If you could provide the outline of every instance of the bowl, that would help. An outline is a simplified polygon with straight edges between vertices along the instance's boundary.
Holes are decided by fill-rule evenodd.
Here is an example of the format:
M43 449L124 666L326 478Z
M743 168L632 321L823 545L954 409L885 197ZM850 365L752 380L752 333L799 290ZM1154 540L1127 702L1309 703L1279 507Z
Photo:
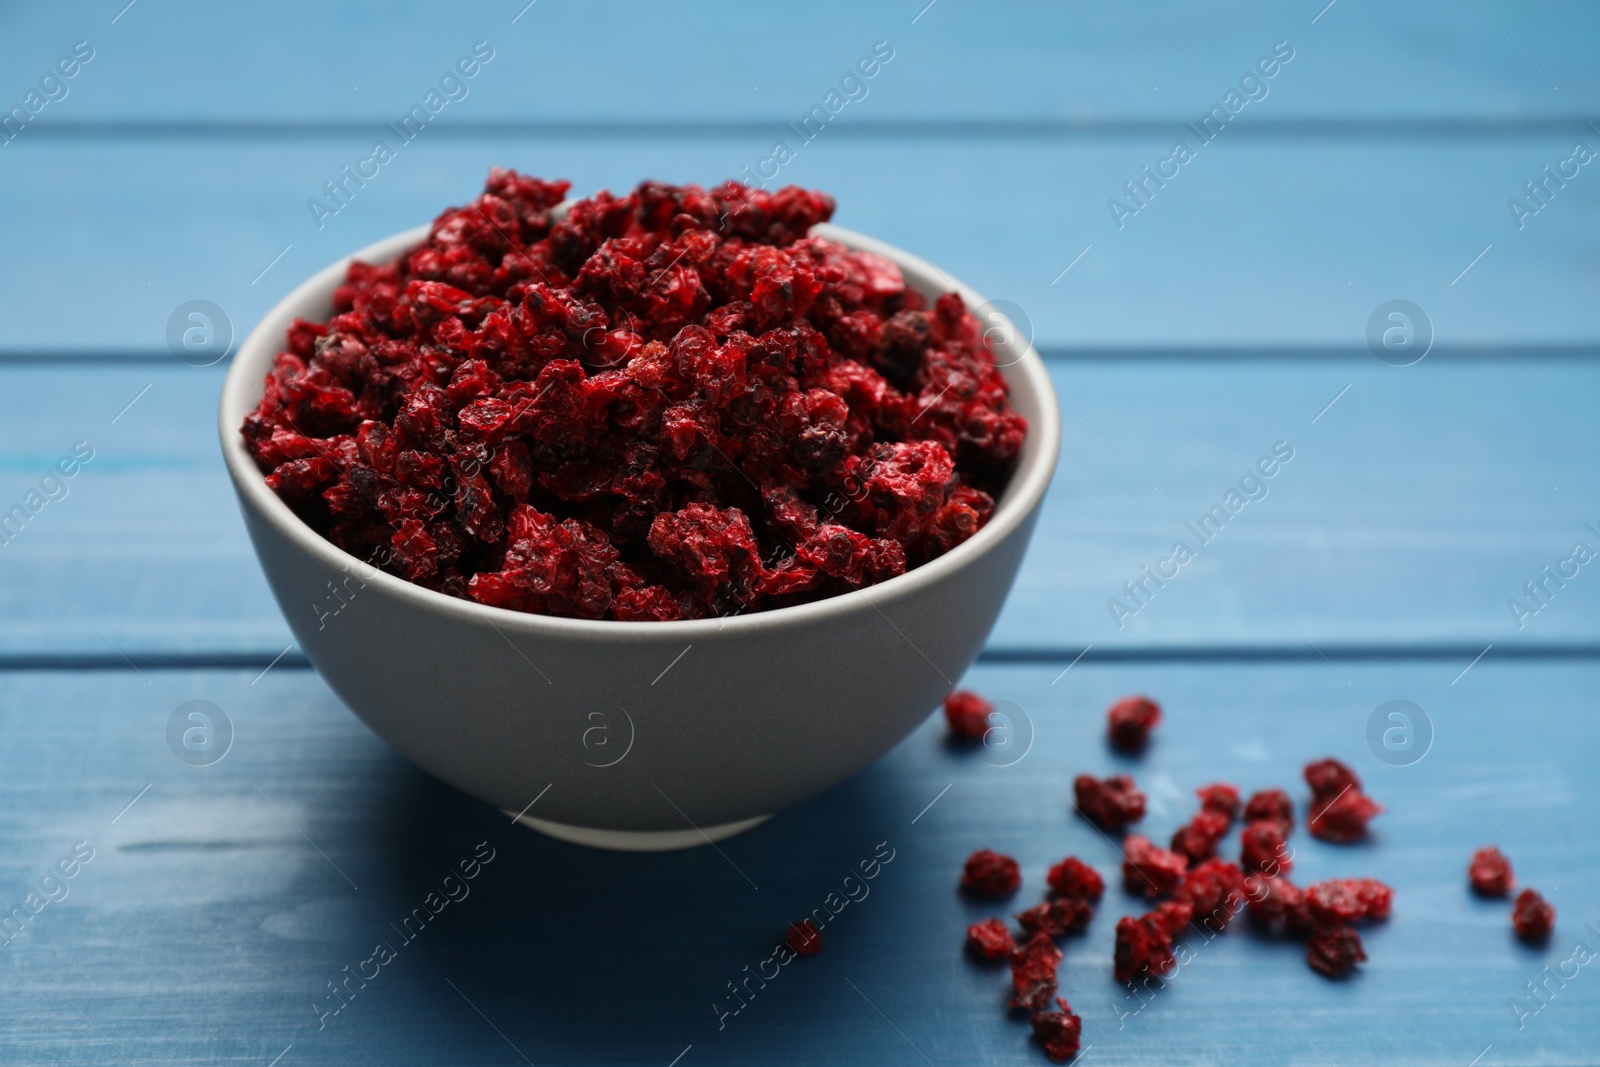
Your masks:
M732 836L853 776L895 746L935 708L978 655L1015 578L1056 463L1061 428L1053 388L1043 363L1022 336L1002 328L998 348L1014 406L1030 424L1017 466L987 525L944 556L877 585L815 602L721 619L662 622L593 621L526 614L453 598L374 569L312 530L267 486L239 431L294 318L326 321L350 260L386 262L428 237L426 225L387 238L330 265L296 288L260 321L239 348L223 385L218 416L222 449L260 565L300 647L337 696L375 733L421 768L536 830L567 841L604 848L648 850L690 847ZM922 260L867 236L824 223L813 233L897 262L909 284L928 295L955 289L974 310L984 299Z

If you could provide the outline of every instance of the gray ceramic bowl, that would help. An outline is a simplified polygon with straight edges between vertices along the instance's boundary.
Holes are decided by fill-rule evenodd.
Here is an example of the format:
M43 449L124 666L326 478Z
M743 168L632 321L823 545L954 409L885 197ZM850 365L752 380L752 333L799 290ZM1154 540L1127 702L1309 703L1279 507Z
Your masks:
M425 770L549 835L602 848L657 849L688 847L732 835L847 779L887 752L928 715L977 657L1015 577L1054 468L1059 446L1059 413L1045 367L1024 339L1015 337L1001 360L1015 406L1030 424L1018 468L986 527L941 558L877 586L813 603L724 619L657 623L573 620L488 608L428 590L369 567L307 527L267 486L238 433L243 417L258 404L266 374L295 316L323 322L351 258L386 262L427 237L427 226L385 239L319 272L272 309L242 343L225 381L219 412L222 448L260 564L300 646L336 694L378 735ZM974 309L983 298L921 260L860 234L823 224L816 234L891 258L914 287L929 295L955 287Z

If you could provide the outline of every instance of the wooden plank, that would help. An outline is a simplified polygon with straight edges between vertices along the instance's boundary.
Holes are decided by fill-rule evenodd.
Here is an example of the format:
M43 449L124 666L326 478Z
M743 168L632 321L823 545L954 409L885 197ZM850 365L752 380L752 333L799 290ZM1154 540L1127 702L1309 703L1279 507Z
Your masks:
M346 713L311 672L152 672L1 674L0 902L13 907L81 840L95 855L12 940L0 985L12 1010L0 1041L5 1062L257 1064L485 1062L780 1063L1043 1063L1003 1004L1004 973L964 960L959 941L967 922L1031 905L1049 864L1073 852L1103 871L1111 886L1086 937L1069 941L1059 979L1098 1058L1132 1065L1207 1060L1463 1066L1490 1046L1481 1063L1592 1063L1600 987L1585 965L1519 1026L1509 1004L1584 944L1599 949L1600 881L1588 840L1600 803L1592 713L1596 667L1488 663L1454 685L1439 664L1345 666L1350 684L1325 665L1077 667L1054 685L1055 668L979 668L964 682L1027 710L1033 748L1007 768L947 747L934 720L858 779L714 850L634 856L589 851L540 838L408 767ZM1070 814L1061 794L1075 773L1132 770L1152 796L1143 830L1162 838L1190 814L1190 789L1218 778L1252 788L1283 784L1303 802L1299 764L1328 753L1351 761L1386 810L1368 844L1338 848L1295 834L1295 879L1377 875L1397 888L1394 919L1363 934L1370 959L1350 981L1330 984L1307 969L1296 945L1260 937L1243 918L1218 939L1188 938L1193 958L1166 987L1141 1001L1110 979L1114 918L1143 908L1119 889L1115 847ZM821 903L883 841L894 857L825 931L824 952L785 968L719 1028L715 1004L769 954L787 923ZM1508 931L1508 904L1472 898L1463 881L1469 852L1495 841L1560 913L1549 945L1525 948ZM166 750L164 727L175 706L195 698L223 706L236 732L229 755L206 769L182 765ZM1396 696L1418 702L1436 727L1432 749L1412 767L1387 766L1366 749L1369 713ZM1104 751L1099 710L1114 696L1141 689L1165 701L1169 718L1145 759L1129 763ZM1013 903L980 907L953 891L961 859L978 846L1007 850L1022 862L1025 885ZM495 857L408 945L394 931L482 841ZM314 1006L384 941L396 954L321 1030ZM1536 729L1506 708L1537 706Z
M59 104L46 105L36 130L61 132L84 122L381 122L405 111L478 39L496 51L450 120L541 122L783 122L806 112L876 40L890 42L896 59L870 87L859 117L881 122L1013 120L1096 124L1189 119L1217 103L1276 41L1290 41L1296 56L1267 96L1270 121L1542 120L1589 117L1600 103L1600 82L1585 48L1597 25L1593 7L1579 3L1463 5L1440 0L1394 5L1247 2L1202 11L1170 0L1133 9L1102 0L1068 6L1038 2L987 7L911 0L875 6L825 0L788 12L703 2L643 6L616 1L578 6L506 0L446 14L422 3L319 5L303 0L231 8L190 2L131 8L115 0L90 7L42 5L5 12L0 67L15 73L7 92L17 96L77 39L90 41L96 56Z
M1572 141L1556 134L1504 142L1224 142L1226 131L1120 229L1106 202L1170 151L1171 137L1159 134L1065 146L1009 140L976 144L924 139L858 141L820 137L781 172L783 179L832 190L839 198L838 222L915 250L988 295L1026 308L1039 343L1057 349L1325 346L1365 352L1367 321L1382 302L1403 297L1424 307L1442 347L1594 345L1600 337L1600 310L1582 284L1600 268L1600 184L1581 174L1519 231L1505 203ZM645 174L670 180L718 180L771 151L767 137L741 134L642 146L629 141L449 140L418 138L320 229L306 203L345 165L370 152L370 138L217 144L195 151L185 142L21 143L10 158L8 254L0 264L0 312L9 324L3 352L165 351L168 317L185 300L212 299L244 330L312 269L468 198L494 163L570 178L578 191L631 186Z
M1594 470L1595 428L1586 406L1600 384L1600 369L1589 363L1433 360L1400 370L1368 358L1361 362L1151 361L1058 362L1051 365L1064 402L1066 450L1033 545L989 646L995 654L1176 650L1273 648L1308 657L1374 647L1443 649L1463 666L1489 643L1501 651L1600 643L1600 580L1587 565L1522 622L1506 605L1528 583L1565 558L1579 539L1598 549L1600 477ZM213 414L221 369L147 364L93 367L3 366L0 381L6 395L29 398L0 429L0 511L19 501L78 440L90 441L96 457L0 551L0 647L13 656L241 654L267 661L290 644L287 629L259 574L216 451ZM1205 544L1189 529L1281 441L1295 452L1250 502ZM1122 587L1161 565L1179 539L1197 554L1140 606ZM1112 612L1114 596L1133 612Z

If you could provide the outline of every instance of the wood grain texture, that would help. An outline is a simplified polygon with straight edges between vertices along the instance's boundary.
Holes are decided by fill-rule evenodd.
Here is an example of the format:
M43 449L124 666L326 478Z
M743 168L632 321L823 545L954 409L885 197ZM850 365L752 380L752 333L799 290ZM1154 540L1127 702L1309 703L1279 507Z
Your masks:
M1505 203L1546 165L1558 162L1583 129L1504 140L1367 139L1262 141L1219 136L1119 229L1106 203L1168 153L1183 124L1134 136L1057 145L1013 138L977 142L931 136L866 140L819 136L781 171L781 179L830 190L840 203L834 220L914 251L985 294L1024 307L1038 343L1054 350L1324 346L1365 355L1367 321L1379 304L1397 297L1415 301L1430 315L1440 349L1490 345L1517 352L1550 345L1580 346L1590 355L1600 334L1600 312L1583 287L1600 266L1600 184L1583 171L1520 230ZM715 183L770 154L773 134L751 131L641 141L627 136L580 141L486 135L463 139L419 136L320 228L306 203L363 157L383 131L378 126L325 139L16 141L6 152L11 254L0 261L0 309L9 324L0 352L165 352L168 317L182 301L214 300L243 331L301 279L327 263L472 197L492 164L570 179L578 192L633 187L642 177ZM74 280L97 297L63 306L62 276L40 264L71 264Z
M1587 840L1600 804L1593 768L1600 754L1589 719L1595 667L1480 664L1456 685L1442 665L1345 665L1346 680L1324 664L1262 667L1078 666L1052 685L1057 668L978 668L964 682L1026 710L1033 747L1008 768L947 747L934 720L860 778L720 847L646 857L594 852L545 840L413 770L361 727L309 671L178 672L1 676L0 899L15 904L79 840L95 849L64 898L36 914L7 948L0 981L8 1008L0 1049L6 1063L265 1063L292 1043L283 1063L522 1063L600 1062L665 1065L691 1044L683 1063L922 1063L1043 1063L1002 1007L1005 973L964 960L959 943L967 922L1027 907L1041 892L1044 867L1070 852L1099 867L1113 884L1087 936L1068 942L1061 989L1084 1018L1084 1038L1106 1062L1374 1063L1460 1067L1492 1044L1482 1063L1591 1063L1600 984L1585 966L1520 1030L1508 1002L1582 941L1599 950L1600 890ZM1143 1007L1109 977L1114 918L1141 909L1117 887L1115 847L1070 814L1060 792L1078 771L1132 770L1152 795L1143 830L1162 837L1190 814L1192 788L1215 779L1288 788L1303 802L1299 764L1331 752L1351 761L1386 808L1368 844L1341 848L1294 836L1296 879L1373 874L1397 887L1395 918L1365 935L1370 960L1351 981L1330 984L1307 969L1297 946L1261 937L1242 919L1217 941L1192 936L1193 961ZM788 922L823 902L882 841L895 857L826 930L823 954L790 965L720 1030L713 1004L767 956ZM1469 851L1495 841L1561 912L1549 946L1528 949L1509 934L1506 903L1475 900L1463 884ZM227 757L207 769L181 765L164 746L168 714L187 699L212 699L230 715L236 735ZM1364 741L1369 713L1396 696L1422 705L1437 731L1430 752L1409 768L1380 764ZM1115 696L1140 689L1161 697L1169 715L1151 752L1134 764L1108 754L1099 711ZM986 845L1016 854L1025 884L1014 902L994 908L964 901L953 889L962 858ZM496 857L409 945L392 930L482 841ZM386 940L397 955L321 1030L312 1004Z
M1592 464L1597 430L1586 414L1600 371L1589 363L1432 362L1398 370L1368 358L1364 362L1268 363L1253 361L1052 363L1067 428L1063 458L1024 568L990 642L991 651L1072 656L1081 651L1271 648L1312 658L1356 648L1446 649L1462 666L1489 643L1501 651L1600 644L1600 576L1588 565L1519 626L1507 603L1582 540L1599 550L1600 478ZM49 504L0 550L0 646L13 656L230 653L272 658L291 640L254 561L214 440L214 406L221 370L158 364L83 370L0 366L0 390L33 400L0 430L0 502L9 507L81 438L98 450L62 500ZM1255 491L1266 491L1203 544L1191 530L1280 441L1295 455ZM1122 587L1168 556L1179 539L1197 555L1132 615L1113 613L1107 601L1139 607Z

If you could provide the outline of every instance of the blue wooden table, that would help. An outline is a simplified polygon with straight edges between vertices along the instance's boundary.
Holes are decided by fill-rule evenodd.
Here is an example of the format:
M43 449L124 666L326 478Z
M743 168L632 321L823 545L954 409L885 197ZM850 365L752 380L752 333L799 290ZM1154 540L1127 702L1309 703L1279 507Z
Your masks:
M1368 843L1341 849L1297 835L1297 880L1370 873L1398 888L1394 919L1367 936L1368 964L1335 984L1244 921L1207 943L1158 994L1135 997L1109 975L1114 917L1142 909L1114 887L1086 938L1069 942L1060 985L1084 1019L1085 1063L1592 1064L1599 1059L1600 952L1599 564L1571 568L1575 542L1599 549L1600 173L1574 147L1600 152L1599 17L1591 5L1474 0L1129 5L815 2L783 12L748 5L497 0L470 6L96 0L0 11L0 397L0 512L39 490L42 505L0 543L0 916L0 1062L113 1064L530 1063L1040 1063L1044 1057L1003 1009L1004 975L960 953L962 927L988 913L953 891L961 859L980 846L1017 855L1030 904L1050 863L1072 852L1114 875L1118 856L1064 801L1075 773L1132 770L1152 795L1145 830L1162 838L1190 815L1192 788L1216 778L1301 792L1299 764L1329 753L1353 763L1386 810ZM191 299L218 304L237 337L313 268L467 198L492 163L615 190L645 177L710 182L752 171L879 41L893 55L780 173L837 194L839 222L907 247L1025 311L1065 401L1066 450L1023 574L980 662L962 683L1015 706L1032 742L1020 759L951 750L934 719L859 778L715 849L642 856L590 851L541 838L411 768L349 715L298 653L255 565L214 443L214 408L224 364L192 367L168 348L169 318ZM821 904L860 860L894 856L826 931L826 947L740 1002L730 998L791 919ZM1491 842L1560 910L1555 936L1536 949L1510 936L1506 906L1465 892L1466 857ZM1294 459L1162 588L1135 600L1125 590L1280 441ZM331 214L307 206L433 89L447 101L413 140ZM1162 700L1169 720L1142 761L1115 758L1101 741L1105 705L1138 690ZM192 767L168 743L174 709L196 699L221 707L232 727L225 758ZM1368 739L1375 711L1408 700L1430 744L1398 753ZM1395 299L1420 307L1412 347L1371 347ZM468 82L440 81L474 46L493 55ZM76 476L43 482L77 448ZM445 897L425 927L405 919Z

